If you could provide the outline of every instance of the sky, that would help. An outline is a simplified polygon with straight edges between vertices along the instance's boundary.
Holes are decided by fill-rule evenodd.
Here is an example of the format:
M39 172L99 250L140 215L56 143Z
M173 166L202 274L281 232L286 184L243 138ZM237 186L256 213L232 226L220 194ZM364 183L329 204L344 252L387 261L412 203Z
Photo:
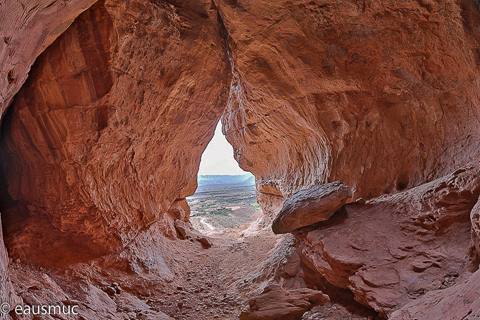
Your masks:
M220 120L216 128L214 136L208 145L202 156L198 175L240 175L248 173L240 168L233 155L233 148L227 141L225 137L222 133L222 127Z

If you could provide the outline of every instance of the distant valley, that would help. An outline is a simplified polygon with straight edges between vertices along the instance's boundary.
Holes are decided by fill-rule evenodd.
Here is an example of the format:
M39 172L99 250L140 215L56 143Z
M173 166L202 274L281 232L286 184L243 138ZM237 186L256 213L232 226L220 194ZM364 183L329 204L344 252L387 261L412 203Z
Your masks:
M187 199L191 209L191 222L196 229L210 235L227 232L229 228L246 228L248 224L261 212L259 206L256 201L255 188L255 177L249 173L242 175L204 175L198 177L198 187L196 193Z

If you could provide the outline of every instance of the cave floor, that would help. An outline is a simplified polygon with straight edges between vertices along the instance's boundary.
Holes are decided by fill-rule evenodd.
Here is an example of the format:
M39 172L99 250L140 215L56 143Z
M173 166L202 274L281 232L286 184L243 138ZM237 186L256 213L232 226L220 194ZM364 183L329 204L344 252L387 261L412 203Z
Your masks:
M48 304L57 301L67 305L79 305L81 317L60 317L60 319L128 319L151 320L188 319L203 320L216 319L229 320L238 319L242 311L248 309L248 302L251 298L260 294L273 277L272 270L268 270L268 262L274 253L281 249L284 236L274 235L271 231L262 230L253 232L244 225L239 228L227 228L210 230L207 235L212 246L206 249L196 240L172 240L170 250L164 253L167 264L172 273L172 277L167 279L154 273L133 273L111 267L107 268L98 261L72 266L64 270L49 269L11 261L10 275L15 285L15 292L23 301L22 303L31 305ZM303 320L332 319L346 319L365 320L374 318L354 314L338 303L328 303L317 307L303 315Z
M248 298L258 292L260 283L251 283L263 272L263 263L267 260L282 237L264 231L248 236L241 236L241 229L222 229L219 233L213 232L208 235L213 247L205 250L198 241L176 240L167 263L174 274L173 279L166 280L152 274L136 274L128 273L111 268L107 270L96 263L80 264L65 270L48 269L12 261L10 265L10 275L15 284L15 291L25 304L38 304L58 300L66 304L79 304L83 314L83 319L169 319L167 315L175 319L238 319L242 309L248 306Z
M238 319L241 311L247 304L247 300L255 290L258 285L250 282L259 276L263 270L263 265L273 253L276 244L280 241L282 237L276 236L269 232L261 232L252 236L241 236L239 229L224 229L218 232L209 232L212 247L208 249L201 249L189 255L185 274L175 279L175 290L160 301L164 305L163 311L176 319Z

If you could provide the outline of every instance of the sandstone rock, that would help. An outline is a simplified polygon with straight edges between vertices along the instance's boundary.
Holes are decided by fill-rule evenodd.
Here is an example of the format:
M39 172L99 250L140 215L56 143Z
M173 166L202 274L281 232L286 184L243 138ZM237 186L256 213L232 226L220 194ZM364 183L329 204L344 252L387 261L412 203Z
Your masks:
M240 1L218 0L217 5L229 36L236 77L231 87L231 94L223 119L223 128L241 166L254 174L259 185L275 182L275 192L287 197L299 190L330 181L340 180L351 187L355 198L362 197L368 199L386 193L397 192L443 176L478 156L480 148L478 107L479 75L476 53L480 33L476 27L480 20L474 1L442 0L430 2L411 0L385 0L362 4L349 1L244 0Z
M318 222L327 220L339 209L343 206L348 199L352 197L352 193L349 187L338 181L330 183L316 186L303 190L297 192L285 201L282 208L273 222L272 229L275 234L279 234L291 232L295 229L311 225Z
M387 316L416 299L420 299L428 292L451 286L462 272L468 260L470 237L470 213L480 193L480 167L471 166L457 171L445 177L394 195L388 195L373 199L365 204L347 204L338 215L320 225L305 231L300 231L296 234L300 256L307 267L321 275L330 283L338 287L350 289L360 303L373 308L382 315ZM451 279L445 284L445 278Z
M200 242L202 246L206 249L211 248L212 244L208 237L195 230L192 226L190 222L186 222L181 220L175 220L175 226L181 237L181 239L191 239Z
M15 298L13 289L8 272L9 259L3 240L3 234L1 226L1 213L0 215L0 303L9 303L12 305Z
M161 235L166 232L165 227L170 227L170 224L164 224L162 219L149 226L144 230L129 244L119 253L117 252L109 255L102 258L100 264L102 268L107 269L114 268L121 271L137 275L144 274L153 275L157 278L167 282L173 281L174 277L174 272L167 266L167 257L172 255L169 250L170 246L169 240ZM171 231L176 233L176 230Z
M352 187L353 197L365 199L347 206L326 222L296 232L298 252L284 250L272 259L272 267L278 269L284 285L294 287L323 278L331 284L352 291L358 301L386 316L420 318L457 317L479 317L475 287L478 273L461 279L469 253L470 234L478 255L478 170L470 168L447 174L479 157L479 13L473 1L459 0L418 1L414 0L359 2L352 1L242 0L100 1L89 9L94 1L3 0L0 10L0 113L2 117L13 96L18 93L2 125L1 166L12 202L1 204L5 242L12 258L35 264L62 267L104 256L98 272L129 272L133 277L144 273L162 282L173 281L177 266L168 259L186 259L171 247L190 244L174 240L177 230L189 239L207 242L187 226L187 209L175 201L194 193L200 156L223 112L224 130L242 167L255 174L260 204L267 215L257 226L267 225L287 197L300 190L338 179ZM147 307L130 296L117 303L93 283L84 282L74 290L68 281L61 286L38 270L9 265L11 282L27 303L82 302L82 318L141 319L134 309ZM273 305L295 312L311 306L308 298L319 292L288 291L270 286L244 317L276 314ZM0 251L0 275L4 281L7 257ZM43 49L24 84L31 65ZM130 305L123 314L117 307ZM299 299L289 303L287 294Z
M343 320L347 319L354 320L371 320L372 316L367 314L363 315L354 313L352 314L351 310L346 309L343 305L332 303L326 303L326 304L314 307L309 311L302 316L302 320Z
M389 319L394 320L433 319L459 319L472 320L480 318L480 298L478 294L478 284L480 280L480 271L477 271L467 279L449 288L429 292L419 299L412 301L399 310L395 311Z
M260 229L266 229L271 230L271 225L276 216L282 207L283 206L284 198L281 196L268 193L264 193L257 190L256 194L257 202L261 206L262 215L260 220L258 223Z
M249 301L250 309L240 315L240 320L255 320L292 319L296 319L315 304L320 304L329 301L328 296L319 291L305 288L303 289L286 291L277 285L270 285L258 296Z
M3 233L0 227L0 276L2 281L1 282L2 285L6 285L8 282L7 277L6 279L8 264L9 260L7 252L4 245L3 238ZM1 289L4 289L0 291L2 294L0 297L1 300L4 301L6 300L4 294L6 294L8 291L3 288ZM0 217L0 226L1 224L1 215Z
M350 185L355 197L371 198L386 192L397 192L439 177L477 156L480 144L478 133L478 70L476 57L478 13L471 2L442 0L426 6L414 0L385 0L373 5L359 6L350 2L321 2L247 0L243 1L176 1L158 4L143 0L128 1L107 0L105 6L100 2L76 21L38 60L12 107L12 114L5 122L2 160L10 193L19 206L5 231L7 244L12 256L44 264L64 264L108 254L126 245L145 227L164 216L175 200L193 193L200 157L225 106L224 129L242 167L253 172L262 191L279 201L299 190L338 179ZM3 51L4 56L26 54L18 66L29 65L46 44L68 26L72 17L91 3L73 1L60 10L58 4L34 6L33 0L29 23L21 27L12 22L15 39L4 38L5 49L12 39L17 47ZM26 68L9 74L10 68L6 62L3 80L26 77ZM13 22L24 11L15 2L1 9L13 13ZM41 40L32 52L15 49L31 42L29 37ZM14 80L3 97L9 100L20 84ZM41 17L48 25L39 38L36 30L45 24L35 21Z
M129 292L120 289L117 283L109 283L108 287L99 286L99 282L106 281L103 277L99 276L91 265L85 265L79 270L87 276L83 278L72 278L50 269L41 269L14 263L10 269L10 275L15 288L21 298L10 305L43 305L78 306L77 311L80 315L62 315L61 318L66 320L85 319L104 319L119 320L132 319L147 320L151 319L166 320L173 319L161 311L148 305L145 296L159 288L152 288L152 283L146 282L144 278L136 276L130 279L122 273L119 280L123 281ZM130 281L147 288L140 292L136 292L130 285ZM104 267L101 273L105 273L109 269ZM32 316L18 317L24 319L30 319ZM12 319L7 317L6 320Z
M480 256L480 197L479 199L471 211L470 216L470 218L472 226L472 240L476 255L477 254L479 258Z
M121 293L116 299L116 303L121 310L125 312L131 312L135 314L139 314L146 319L159 320L173 320L173 318L160 311L156 311L152 310L148 304L136 297L128 293Z
M266 283L273 280L277 284L281 285L285 290L298 289L306 287L306 283L302 280L302 269L301 267L302 261L295 246L295 237L291 234L287 234L278 241L273 253L270 254L268 258L263 264L260 272L252 277L251 281L254 283Z
M0 7L0 34L1 38L0 45L0 97L0 123L6 111L14 96L22 86L27 78L30 68L39 54L67 29L78 15L94 4L98 0L72 0L67 3L59 1L39 0L25 0L21 1L4 1Z
M193 193L201 154L212 136L227 99L231 73L222 26L215 8L209 1L188 1L179 6L140 0L124 1L107 0L104 4L100 2L84 13L38 59L27 82L17 96L2 126L3 134L1 160L9 193L17 205L9 214L5 237L12 257L39 264L60 266L109 254L127 245L147 226L158 220L163 220L173 225L173 219L165 214L174 202Z
M183 221L188 221L189 219L190 212L190 208L185 198L182 199L176 199L173 204L169 207L168 214L170 215L175 219L179 219Z

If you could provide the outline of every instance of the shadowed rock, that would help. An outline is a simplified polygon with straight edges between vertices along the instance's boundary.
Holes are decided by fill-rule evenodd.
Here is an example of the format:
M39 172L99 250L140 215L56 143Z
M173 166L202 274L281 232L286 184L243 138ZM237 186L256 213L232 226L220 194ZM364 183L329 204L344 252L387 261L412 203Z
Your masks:
M470 218L472 226L472 243L475 248L477 256L477 258L480 253L480 197L470 213Z
M129 1L100 1L78 17L67 30L37 59L28 80L18 94L2 124L1 170L12 174L5 178L10 196L18 202L9 211L2 210L4 220L10 226L4 229L6 247L13 258L45 265L64 265L105 255L125 246L156 220L165 228L159 236L172 237L173 219L188 220L188 206L180 200L194 193L200 157L213 134L228 97L231 73L222 26L215 10L198 1L191 1L189 6L177 11L165 2L160 5L141 0ZM198 104L198 108L187 109L184 104ZM167 123L176 123L175 135ZM26 78L14 69L16 79ZM180 41L180 25L190 30L187 35L182 28ZM213 73L198 65L210 65ZM190 147L184 150L183 145L191 140ZM14 177L21 171L22 182ZM215 99L205 108L206 99ZM159 31L156 23L166 28ZM205 111L208 116L198 119ZM28 214L20 220L21 212ZM24 41L33 42L28 36ZM171 99L180 103L173 105Z
M297 192L286 200L281 210L273 222L272 229L275 234L279 234L291 232L295 229L313 224L317 222L328 220L333 214L345 204L346 200L352 197L352 193L349 187L339 181L316 186L303 190Z
M174 225L175 223L175 227L179 234L181 239L186 239L195 240L201 243L202 247L206 249L211 248L212 244L208 238L197 231L193 228L190 222L186 222L181 220L175 220Z
M374 309L381 315L388 319L395 311L395 319L462 319L468 312L468 306L478 314L478 305L480 300L473 296L472 286L473 282L465 283L469 275L466 269L471 239L471 224L476 224L475 217L476 204L480 193L480 167L476 165L462 168L442 178L400 193L374 198L363 204L347 204L344 208L348 218L334 226L318 226L297 235L296 241L298 252L302 260L302 265L308 266L334 286L351 290L355 296L355 300ZM447 311L446 305L456 306ZM438 315L444 312L443 318ZM465 319L479 319L474 317Z

